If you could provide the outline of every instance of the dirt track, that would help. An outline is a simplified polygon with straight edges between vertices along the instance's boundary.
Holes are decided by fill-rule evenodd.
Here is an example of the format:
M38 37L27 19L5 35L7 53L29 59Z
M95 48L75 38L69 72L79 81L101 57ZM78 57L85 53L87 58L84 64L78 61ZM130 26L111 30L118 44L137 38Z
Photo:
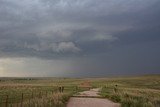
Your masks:
M93 90L81 92L78 96L70 98L69 103L68 101L67 107L120 107L120 104L112 102L112 101L106 99L98 98L87 98L82 96L93 97L99 97L98 92L99 89L91 89ZM84 98L79 98L82 97Z

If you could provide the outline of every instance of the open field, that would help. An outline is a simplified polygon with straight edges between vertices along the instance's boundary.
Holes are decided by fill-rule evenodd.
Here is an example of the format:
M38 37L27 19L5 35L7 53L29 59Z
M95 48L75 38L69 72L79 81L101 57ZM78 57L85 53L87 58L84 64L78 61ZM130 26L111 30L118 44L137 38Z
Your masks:
M0 107L3 106L5 107L7 102L7 106L13 106L13 105L17 106L17 105L21 106L21 102L22 104L27 106L27 104L32 103L33 106L36 106L36 104L41 104L45 102L49 104L50 102L50 106L56 105L64 106L69 97L70 96L77 91L78 91L75 86L79 83L80 83L81 80L60 78L1 78L0 87ZM64 91L63 93L59 93L59 89L57 89L61 86L64 86ZM45 105L48 107L49 107L47 104ZM54 104L51 103L55 102L54 103ZM57 100L55 101L52 100ZM22 101L23 99L23 103Z
M65 106L70 96L80 91L82 91L82 89L78 88L77 90L77 86L82 83L88 81L91 83L92 87L102 87L101 94L102 97L107 98L115 102L120 102L122 107L160 107L160 75L149 75L147 76L134 77L130 77L106 78L75 78L77 79L71 78L1 78L0 85L0 107L14 107L21 106L22 103L24 107L36 107L34 106L43 107L51 107L49 106L56 107L61 107ZM59 94L58 90L59 85L60 86L64 86L64 92ZM7 100L7 104L6 106L6 102Z
M121 106L124 107L160 107L160 75L151 75L153 76L148 75L148 76L135 77L117 78L104 79L98 80L95 83L94 81L94 86L103 86L101 91L101 95L106 98L111 99L112 101L121 103Z

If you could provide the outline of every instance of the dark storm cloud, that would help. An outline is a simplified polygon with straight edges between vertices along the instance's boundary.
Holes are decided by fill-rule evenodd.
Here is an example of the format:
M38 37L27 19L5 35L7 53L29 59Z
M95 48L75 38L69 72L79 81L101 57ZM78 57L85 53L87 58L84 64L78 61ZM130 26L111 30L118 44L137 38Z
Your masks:
M93 71L99 69L105 73L107 70L115 72L118 71L119 63L116 63L117 59L117 55L126 60L130 57L126 55L130 48L134 47L134 50L139 52L139 51L147 46L151 48L147 49L154 52L150 53L147 53L151 61L150 63L151 65L156 62L159 64L159 60L156 60L157 54L155 56L154 53L159 53L160 32L159 27L160 29L160 0L92 0L27 0L0 0L0 57L35 57L47 59L62 59L66 60L66 58L77 61L76 57L77 58L85 58L85 60L88 65L93 64ZM79 67L78 71L82 70L85 71L91 71L90 68L83 65L83 61L78 60ZM128 64L127 66L133 66L131 68L138 67L128 63L124 61L122 64L120 72L128 68L124 68L123 64ZM140 57L147 52L146 51L132 55L136 58L136 57ZM140 69L144 72L146 64L144 64ZM106 67L103 63L110 65L110 68ZM134 62L141 62L139 58ZM92 63L94 59L98 62ZM155 67L158 71L160 68ZM104 59L108 61L100 61ZM114 56L112 54L115 52ZM85 69L80 69L83 67ZM123 51L123 54L120 52Z
M51 52L53 56L59 52L57 48L61 44L65 43L68 44L68 47L61 47L66 49L62 49L64 54L61 54L65 56L65 51L77 52L81 50L85 50L84 53L88 51L94 52L98 52L98 50L91 47L99 47L100 50L108 50L102 46L108 46L108 42L116 40L122 31L123 36L130 36L134 34L129 31L135 28L134 32L140 32L145 33L145 29L150 29L150 27L154 28L159 26L158 22L159 20L159 0L148 1L150 0L145 1L141 0L135 1L129 1L123 0L117 1L113 0L113 1L108 0L94 1L88 0L84 1L74 0L49 0L45 1L41 0L36 0L32 1L28 0L21 1L17 0L12 1L10 0L1 0L0 7L0 24L0 28L1 34L0 38L1 42L1 53L9 52L12 54L14 53L21 56L21 51L23 51L24 56L30 55L37 56L41 53L45 53L45 56ZM76 42L81 47L76 46ZM90 50L85 47L89 47L92 49ZM98 43L99 41L103 41L103 43ZM145 37L144 33L141 35ZM46 49L39 49L44 48Z

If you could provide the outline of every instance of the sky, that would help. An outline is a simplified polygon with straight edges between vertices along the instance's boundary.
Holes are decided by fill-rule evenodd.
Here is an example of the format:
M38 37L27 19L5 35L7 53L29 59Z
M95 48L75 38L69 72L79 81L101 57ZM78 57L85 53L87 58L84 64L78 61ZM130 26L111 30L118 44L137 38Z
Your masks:
M160 74L160 0L0 0L0 77L34 77L38 76L45 77L49 76L52 77L98 77L126 75Z

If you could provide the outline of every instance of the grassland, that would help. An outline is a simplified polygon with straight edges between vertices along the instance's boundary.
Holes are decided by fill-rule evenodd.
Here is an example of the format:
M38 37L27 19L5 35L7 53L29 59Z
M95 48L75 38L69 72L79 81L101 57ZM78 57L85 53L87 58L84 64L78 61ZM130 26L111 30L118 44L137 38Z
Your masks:
M76 88L77 84L78 84L83 80L75 79L57 78L1 78L0 85L0 107L6 106L6 101L8 107L14 107L21 106L22 101L23 102L23 106L26 107L36 107L34 106L43 107L55 107L61 107L65 106L66 103L70 96L80 90L81 89L77 90ZM58 89L60 86L64 86L64 92L62 93L60 93ZM23 93L23 98L22 96Z
M102 87L101 94L104 98L107 98L115 102L117 102L121 103L122 107L160 107L160 75L147 75L145 76L134 77L130 77L104 78L0 78L0 107L5 107L6 97L7 94L8 96L8 107L19 107L21 106L22 98L22 92L23 94L23 107L65 107L67 101L68 101L69 97L78 92L78 91L82 91L82 89L76 87L81 83L82 83L86 81L90 81L93 87ZM65 88L63 93L59 93L58 90L59 85L60 86L64 86Z
M160 75L145 75L147 76L134 77L118 78L100 79L96 81L95 81L93 85L96 87L98 87L102 86L101 94L103 97L111 99L112 101L121 103L122 107L160 107Z

